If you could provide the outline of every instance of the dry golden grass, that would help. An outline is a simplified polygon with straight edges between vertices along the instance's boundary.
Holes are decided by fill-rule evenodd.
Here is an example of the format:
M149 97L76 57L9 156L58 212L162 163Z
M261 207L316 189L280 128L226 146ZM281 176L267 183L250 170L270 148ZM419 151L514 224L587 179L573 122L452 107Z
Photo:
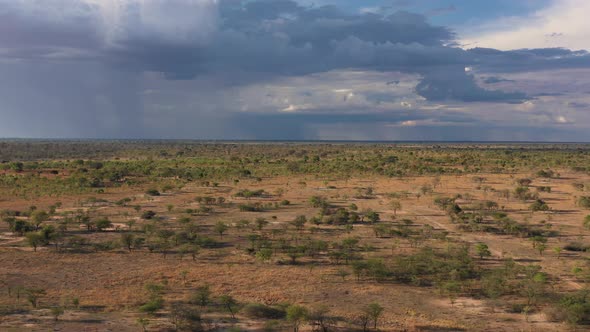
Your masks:
M56 253L52 248L43 248L35 253L7 233L0 241L0 278L3 287L19 285L46 289L48 294L41 299L41 306L57 305L68 299L79 298L82 308L69 310L57 324L62 331L98 330L139 331L137 307L144 302L147 296L143 288L146 282L167 282L168 288L165 299L169 301L188 298L195 287L208 284L214 294L230 294L242 303L297 303L312 307L326 304L334 315L351 319L365 304L376 301L387 309L380 323L382 331L406 330L411 331L517 331L522 330L557 331L566 329L564 324L548 322L541 313L530 316L527 323L524 315L510 313L484 300L460 298L453 305L434 289L393 283L356 282L351 275L343 281L335 272L343 266L324 264L277 265L258 262L239 248L247 242L233 227L222 240L230 246L219 249L203 249L195 263L187 255L181 260L175 255L164 256L143 250L129 253L123 249L97 253ZM494 264L499 258L512 257L518 262L539 264L551 277L552 286L558 293L586 287L571 273L572 267L584 265L589 254L564 252L559 260L550 248L587 237L587 231L582 226L584 212L575 206L574 195L579 195L571 185L575 181L590 181L588 177L561 171L561 178L542 180L554 190L541 194L554 211L550 213L531 213L526 211L528 204L511 199L506 201L490 191L478 190L471 176L442 176L434 194L401 199L402 207L396 217L413 219L417 226L428 224L439 230L447 230L451 238L472 243L486 242L494 257L484 264ZM314 216L318 211L306 203L310 196L322 195L335 204L345 206L353 202L362 210L370 208L381 213L382 220L392 220L394 216L387 193L404 191L417 192L420 186L432 183L434 177L351 179L347 181L327 181L337 189L327 189L325 180L308 176L299 178L272 178L237 184L223 184L218 188L187 186L180 191L149 199L142 194L143 189L110 191L100 197L111 201L133 196L137 199L134 203L166 216L170 224L182 215L181 209L198 207L193 197L207 195L224 197L231 203L246 201L231 197L239 189L263 189L272 193L283 188L283 196L253 201L290 199L292 205L276 210L259 213L240 212L235 206L216 209L214 214L195 218L206 232L213 233L210 226L220 219L230 224L242 219L252 220L256 217L277 218L271 228L278 228L298 215ZM496 200L515 219L535 224L544 220L560 233L559 237L551 238L543 256L533 249L530 241L517 237L461 232L432 202L437 193L447 196L469 193L473 200ZM369 226L356 226L353 234L378 249L369 256L389 257L415 251L406 240L377 239ZM0 322L2 331L45 330L53 326L48 313L36 310L26 314L6 315ZM482 174L486 179L483 184L497 190L514 188L514 180L529 174L508 175ZM122 224L137 215L129 208L107 206L97 208L96 212ZM33 202L18 199L0 202L0 209L24 209L33 204L45 209L57 199L44 198ZM374 187L375 199L353 199L358 187ZM85 197L62 197L63 207L60 211L78 209L77 203ZM344 232L326 232L321 235L326 241L337 241L349 236ZM90 239L118 239L118 234L111 232L86 235ZM15 299L2 290L0 304L9 307L15 305ZM242 317L242 329L254 330L262 326L260 322L246 320ZM154 319L151 329L164 329L166 324ZM167 204L174 204L174 211L167 213ZM6 225L0 225L0 233L6 233ZM434 242L429 245L444 247L444 243ZM138 218L137 229L143 223Z

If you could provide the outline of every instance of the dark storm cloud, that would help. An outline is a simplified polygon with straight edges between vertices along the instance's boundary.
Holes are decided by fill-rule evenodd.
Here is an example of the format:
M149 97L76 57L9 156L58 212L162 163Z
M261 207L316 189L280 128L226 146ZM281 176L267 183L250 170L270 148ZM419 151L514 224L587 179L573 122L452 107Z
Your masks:
M233 119L233 126L232 135L263 140L272 140L278 137L287 137L295 140L318 139L346 139L350 137L358 137L362 140L417 140L436 141L440 140L449 141L530 141L572 142L585 141L590 138L586 130L577 128L532 126L513 124L503 125L490 121L476 121L472 115L449 111L435 114L423 111L409 110L394 113L378 114L361 112L349 114L341 113L333 114L334 110L321 110L320 113L288 114L259 114L253 113L241 114ZM326 126L332 126L338 128L334 131L324 135L322 132L329 130ZM312 128L316 127L323 128L320 132ZM362 134L358 136L349 136L357 133ZM412 122L416 124L408 125L403 125Z
M416 89L417 93L429 100L433 101L458 100L469 102L499 102L520 103L528 98L525 93L514 92L510 93L497 90L490 90L484 89L477 85L474 77L465 73L464 67L456 68L449 68L443 67L428 71L424 74L424 79L417 85Z
M474 119L472 114L451 110L441 109L434 112L411 108L401 109L395 112L386 112L372 113L367 109L352 109L345 112L340 109L320 108L310 112L252 113L241 113L235 116L236 127L251 134L255 133L268 135L277 137L284 128L291 128L298 132L304 132L304 127L339 124L352 126L357 125L361 126L374 124L387 125L398 125L410 121L430 121L440 123L452 123L456 125L473 123Z
M9 56L13 58L29 59L59 55L66 57L67 53L71 52L73 57L79 58L82 53L97 51L102 45L102 38L97 28L99 18L96 9L82 2L62 1L56 0L54 5L68 6L67 13L60 13L68 18L62 18L50 17L55 13L31 10L31 5L26 2L14 1L0 1L0 55Z
M590 109L590 103L580 102L568 102L566 105L569 107L573 108L582 109Z
M504 82L502 73L590 67L590 56L587 52L562 49L542 49L503 51L481 48L466 50L457 47L454 33L449 28L431 25L424 16L403 11L372 13L345 12L336 6L303 6L292 0L185 0L151 1L129 0L74 0L30 1L0 0L0 64L4 69L0 78L0 99L3 117L21 120L25 129L30 118L44 119L33 131L55 136L83 136L93 129L93 136L137 137L147 135L144 129L161 125L163 119L185 119L181 125L172 121L160 132L177 134L180 125L188 137L193 134L193 122L207 123L201 128L208 129L215 119L218 128L231 128L234 133L242 131L250 137L305 137L307 124L324 127L336 122L344 125L425 121L481 125L486 117L492 117L496 112L471 109L472 117L436 111L431 114L420 112L418 108L448 101L469 102L502 103L505 109L531 98L523 93L494 90L479 86L475 73L485 75L483 82L489 84ZM368 106L347 94L337 98L339 110L355 111L354 115L323 108L334 101L324 95L335 89L350 90L347 84L335 84L348 80L350 71L360 71L365 76L375 72L386 73L381 82L391 82L387 89L377 88L367 81L357 86L365 90L352 94L361 99L364 93ZM317 74L331 77L313 91L306 87L273 96L265 91L269 98L253 98L239 93L216 93L244 89L252 85L262 90L301 78L306 81ZM196 98L181 103L178 96L164 101L156 90L167 87ZM42 128L46 122L56 119L68 119L68 123L50 130ZM152 100L141 94L147 80L158 81L149 87L155 91ZM294 109L296 114L263 115L255 112L273 112ZM572 114L564 114L560 122L576 121ZM570 104L569 109L584 109L584 103ZM341 76L330 76L328 72L349 73ZM415 91L424 101L409 91L414 85ZM556 117L548 114L544 117L554 122ZM386 110L394 115L374 114ZM403 73L405 78L399 81L397 72ZM310 98L296 98L297 93Z
M114 28L115 36L108 37L99 6L85 5L81 2L61 0L63 4L78 4L59 19L51 19L20 8L18 3L0 2L1 29L12 33L0 37L2 54L6 57L25 59L39 58L50 59L73 57L90 58L126 70L160 72L169 80L184 80L207 75L225 73L235 82L249 83L284 76L296 76L348 68L383 71L397 71L420 74L424 77L416 92L429 100L492 101L514 102L527 98L522 94L486 90L478 86L473 77L464 71L465 67L475 64L490 68L511 68L526 65L522 57L537 59L538 66L551 65L566 66L575 59L557 59L558 56L570 57L566 51L536 50L527 53L464 51L453 46L454 35L447 27L431 26L423 15L400 11L390 15L347 13L334 6L304 7L291 0L263 0L251 1L223 0L218 4L214 28L199 38L200 27L196 26L186 38L175 38L174 33L149 33L139 18L142 4L132 2L120 7L123 22ZM585 65L584 54L576 54L578 63Z
M305 139L309 134L305 129L315 126L339 124L361 126L367 125L399 123L405 121L421 120L429 118L426 114L416 112L409 110L393 113L379 114L363 112L349 113L344 113L334 110L322 109L312 113L283 113L279 114L275 113L256 113L240 114L234 118L236 130L242 135L246 137L255 137L258 139L271 139L275 137L290 137L294 139ZM457 117L452 119L459 121L468 120L461 117Z
M514 80L505 79L497 76L491 76L483 78L483 82L487 84L493 84L505 82L514 82Z
M524 71L531 71L553 69L580 68L586 68L590 67L590 53L584 50L574 51L562 48L540 49L527 49L507 51L502 51L486 48L475 48L467 51L472 59L472 63L485 71L502 73Z

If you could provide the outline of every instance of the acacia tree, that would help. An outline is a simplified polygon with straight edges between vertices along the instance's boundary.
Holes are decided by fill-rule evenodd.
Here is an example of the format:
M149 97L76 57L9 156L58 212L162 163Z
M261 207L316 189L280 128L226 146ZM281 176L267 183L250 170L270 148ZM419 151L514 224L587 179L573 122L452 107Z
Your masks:
M147 318L141 317L139 318L138 318L136 322L141 326L143 332L145 332L147 331L147 327L149 324L149 320Z
M366 216L370 222L371 223L375 223L380 221L380 217L379 213L378 213L374 211L370 211L366 213Z
M488 245L484 243L478 243L475 248L478 256L482 259L485 257L489 257L491 256L491 252L489 249Z
M235 319L234 307L237 305L237 302L232 296L228 295L223 295L220 297L220 301L223 306L225 306L230 313L233 319Z
M54 318L55 322L57 322L59 318L59 316L63 315L64 313L65 312L63 307L59 306L56 306L51 308L51 313Z
M112 227L113 225L111 221L107 218L101 218L95 222L95 226L97 230L101 231L105 231L104 230Z
M210 303L210 299L211 293L209 285L201 285L203 286L198 287L195 291L192 298L192 302L204 307L208 305Z
M132 251L132 247L134 243L135 239L135 237L133 234L129 233L125 233L121 234L121 242L128 250L130 252Z
M529 208L532 212L541 211L547 211L550 209L548 205L543 200L537 199Z
M394 216L397 216L397 211L402 209L402 205L401 202L397 201L392 201L390 204L391 207L394 211Z
M27 243L32 247L33 247L35 253L37 251L37 247L44 244L45 242L45 237L39 232L30 232L25 235L27 240Z
M269 222L265 219L260 217L255 220L256 227L258 231L262 231L263 228L269 224Z
M40 227L42 223L48 220L49 220L49 215L48 213L44 211L37 210L31 213L31 221L35 227L35 230L39 230Z
M41 289L33 288L29 288L31 289L25 289L27 300L32 306L32 307L36 309L37 308L39 303L39 299L44 295L46 294L45 290Z
M364 313L373 320L374 325L374 329L377 329L378 321L379 317L383 314L384 309L379 303L375 302L374 302L370 304L364 309Z
M307 218L303 215L299 215L301 216L297 216L291 223L298 231L302 231L304 228L307 221Z
M335 324L335 319L329 315L329 308L323 305L312 309L309 313L308 319L314 326L314 331L318 328L317 330L324 332L329 332L331 325Z
M299 305L292 305L287 308L286 313L286 317L288 321L292 323L293 328L293 332L298 332L301 324L302 324L302 322L306 320L309 314L308 310L304 307Z
M200 246L196 244L191 244L189 248L189 252L191 255L193 261L196 261L196 259L198 255L200 252Z
M229 229L228 225L221 221L218 221L215 225L214 230L215 228L215 232L217 232L220 236L220 238L223 238L223 234Z

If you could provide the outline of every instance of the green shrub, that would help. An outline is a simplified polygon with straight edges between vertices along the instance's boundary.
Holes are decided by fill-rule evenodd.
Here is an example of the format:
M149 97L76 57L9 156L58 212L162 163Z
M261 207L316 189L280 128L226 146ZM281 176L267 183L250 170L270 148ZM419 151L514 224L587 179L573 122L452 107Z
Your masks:
M163 306L164 301L161 297L157 297L152 299L140 307L139 310L146 313L150 314L154 314L156 311L160 310Z
M160 196L160 192L156 189L148 189L146 192L147 195L152 196Z
M590 197L586 196L582 196L578 198L577 202L578 206L586 209L590 209Z
M281 319L285 317L287 312L282 308L272 306L268 306L261 304L253 303L245 305L241 312L246 316L250 318L267 319Z

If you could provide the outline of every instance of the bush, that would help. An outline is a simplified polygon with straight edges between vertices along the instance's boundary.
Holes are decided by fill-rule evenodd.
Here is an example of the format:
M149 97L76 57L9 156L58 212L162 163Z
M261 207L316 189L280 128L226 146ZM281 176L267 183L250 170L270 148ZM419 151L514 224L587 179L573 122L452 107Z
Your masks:
M150 220L154 218L156 215L157 214L153 211L149 210L148 211L144 211L141 216L142 219Z
M267 319L281 319L285 317L287 312L282 308L267 306L266 305L253 303L254 304L247 304L241 311L244 315L250 318Z
M563 310L563 320L572 325L576 325L582 322L587 322L590 318L590 300L588 297L588 291L581 291L575 294L567 295L561 298L559 307Z
M154 189L150 189L146 191L146 194L150 196L160 196L160 192L158 190Z
M246 198L257 197L261 197L267 194L266 193L264 190L257 190L253 191L251 190L245 189L238 192L233 196L238 197Z
M517 180L517 184L520 186L525 186L525 187L530 185L532 182L532 180L527 178L522 178L524 179L519 179Z
M546 170L541 170L536 173L537 176L539 177L548 178L552 178L554 175L554 171L548 169Z
M100 231L110 228L113 226L112 222L107 218L101 218L95 222L95 227Z
M590 197L586 196L582 196L578 198L577 202L578 206L586 209L590 209Z
M197 288L191 299L191 303L200 305L201 306L207 306L210 302L211 291L208 285L204 285Z
M325 208L329 207L329 205L327 201L324 197L318 196L312 196L309 200L311 206L315 208Z
M507 310L511 313L523 313L527 305L524 303L511 303L509 309Z
M581 243L577 242L572 242L563 247L565 250L578 252L582 252L587 251L590 247Z
M518 186L514 191L514 196L519 199L524 201L533 199L537 199L538 195L531 193L529 188L526 186Z
M255 203L253 204L241 204L238 206L240 211L245 212L263 212L264 210L263 206L259 203Z
M152 299L145 304L141 306L140 306L139 310L146 313L151 314L152 314L161 309L163 306L164 301L161 297L157 297L157 298Z
M547 211L550 209L549 207L543 200L537 199L529 208L530 210L534 212L537 211Z

